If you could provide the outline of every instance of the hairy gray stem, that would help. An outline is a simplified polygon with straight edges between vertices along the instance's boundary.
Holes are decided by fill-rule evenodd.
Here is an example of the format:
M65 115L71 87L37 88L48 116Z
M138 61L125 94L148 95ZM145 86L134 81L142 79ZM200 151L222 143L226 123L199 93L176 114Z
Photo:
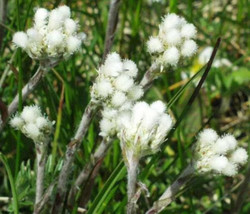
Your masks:
M132 162L128 164L127 167L128 176L127 191L128 200L127 207L127 214L135 214L136 212L136 200L134 199L136 192L137 174L138 160L136 159L132 159L134 160L129 162Z
M154 62L147 71L144 75L140 83L140 87L141 85L144 91L145 91L149 89L151 87L152 83L157 77L159 66L156 62Z
M104 53L103 54L102 63L103 63L107 55L110 51L113 41L116 28L118 21L118 16L119 8L121 0L111 0L110 3L109 13L108 18L108 24L105 39Z
M35 206L34 213L36 213L36 211L38 204L41 200L43 195L44 187L45 168L47 157L47 143L45 144L40 144L36 143L36 150L37 164L37 168L36 185L36 189Z
M98 109L97 105L91 102L90 102L86 108L81 120L80 124L77 130L73 140L68 144L64 160L63 166L59 175L56 197L54 204L52 213L57 214L62 212L64 202L66 193L67 191L67 183L69 178L70 172L74 159L76 153L81 144L82 139L85 135L87 132L89 126L94 115Z
M189 181L192 176L194 172L194 168L191 164L189 165L188 165L180 175L174 182L171 186L169 186L160 198L155 202L154 203L153 207L146 212L146 214L155 214L160 212L161 211L171 203L175 200L175 197L181 187Z
M81 185L89 178L91 174L94 170L94 168L96 172L96 168L98 164L105 156L111 144L112 140L113 139L103 139L102 141L95 152L92 156L90 162L86 164L78 176L74 184L70 190L70 192L68 198L68 204L69 206L73 206L75 200L76 194L80 188ZM99 166L98 170L100 168Z
M39 66L38 70L36 72L31 78L25 86L23 87L22 92L22 100L25 101L26 99L32 92L37 86L46 72L47 71L41 68L43 67ZM8 107L8 117L15 113L18 107L19 95L17 94L11 103ZM3 128L7 121L6 119L0 126L0 130L1 132Z
M52 183L51 183L49 187L48 187L46 191L43 195L41 200L40 201L37 205L35 211L34 209L34 214L38 214L42 212L46 204L48 203L51 196L56 183L54 182Z

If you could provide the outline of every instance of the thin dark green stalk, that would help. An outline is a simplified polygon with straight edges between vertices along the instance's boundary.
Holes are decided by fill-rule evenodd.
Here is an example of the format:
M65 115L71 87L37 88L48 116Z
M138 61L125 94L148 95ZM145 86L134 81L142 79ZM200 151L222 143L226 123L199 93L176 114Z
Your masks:
M16 191L14 180L10 167L6 158L1 152L0 155L0 159L3 163L7 172L11 188L13 200L13 204L14 214L18 214L19 213L18 202L18 197Z

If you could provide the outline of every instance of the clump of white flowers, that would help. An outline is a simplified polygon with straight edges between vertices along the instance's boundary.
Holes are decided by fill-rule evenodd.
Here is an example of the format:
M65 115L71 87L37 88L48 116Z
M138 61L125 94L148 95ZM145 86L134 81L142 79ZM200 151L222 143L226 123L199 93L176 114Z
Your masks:
M50 121L46 116L42 114L41 110L38 106L34 105L32 106L26 106L20 114L16 114L10 121L10 125L14 128L21 131L21 132L29 138L30 138L36 143L40 144L47 143L49 137L53 130L53 122Z
M237 141L233 135L227 134L220 137L217 134L213 129L206 129L200 133L196 146L194 150L195 153L194 164L195 167L199 173L204 173L212 171L216 174L222 174L228 176L233 176L237 174L239 167L247 162L248 157L247 153L245 149L237 146Z
M98 69L98 75L92 87L91 91L91 95L92 101L96 103L100 103L104 106L118 109L122 107L125 109L130 107L131 102L140 98L143 94L143 90L139 85L135 83L135 77L137 76L138 70L137 66L133 61L125 59L126 60L121 60L120 55L116 53L112 53L107 56L104 64Z
M134 103L136 101L141 98L143 94L143 90L141 86L135 82L138 71L136 64L132 60L124 59L123 61L117 53L110 53L107 57L104 63L98 70L98 75L91 89L91 96L92 102L102 106L102 119L100 122L100 135L104 137L111 137L117 134L117 126L117 116L130 109Z
M161 145L166 138L167 133L168 133L172 126L172 121L171 116L165 113L166 107L162 101L156 101L150 105L145 102L137 102L133 107L131 111L123 114L118 117L118 124L119 130L118 136L120 140L121 146L125 160L125 162L130 162L132 157L139 159L147 155L155 153L159 150Z
M159 35L150 37L147 43L148 52L152 54L156 57L156 62L162 65L169 66L176 66L181 59L192 57L196 53L197 49L197 43L193 40L196 36L197 31L195 26L187 22L183 17L179 17L178 15L172 13L167 15L163 18L162 22L159 27Z
M41 60L57 60L64 57L68 57L75 52L78 51L85 36L85 33L78 33L78 22L70 18L71 14L70 8L64 5L49 11L43 8L38 8L35 13L34 18L34 23L33 27L29 29L25 32L18 32L14 34L13 39L14 44L18 47L22 48L31 58Z

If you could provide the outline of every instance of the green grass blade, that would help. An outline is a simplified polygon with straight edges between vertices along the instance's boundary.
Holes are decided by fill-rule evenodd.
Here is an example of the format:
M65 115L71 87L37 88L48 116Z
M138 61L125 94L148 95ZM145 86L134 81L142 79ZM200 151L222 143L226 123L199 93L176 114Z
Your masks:
M126 173L126 169L123 162L121 161L115 169L104 185L102 189L98 194L94 200L93 203L87 213L88 214L97 214L99 209L101 208L103 203L110 193L112 193L112 189L118 180L124 177Z
M9 165L6 157L1 153L0 154L0 159L3 163L7 172L10 183L12 193L13 201L14 213L17 214L19 213L18 206L18 199L15 186L14 179Z

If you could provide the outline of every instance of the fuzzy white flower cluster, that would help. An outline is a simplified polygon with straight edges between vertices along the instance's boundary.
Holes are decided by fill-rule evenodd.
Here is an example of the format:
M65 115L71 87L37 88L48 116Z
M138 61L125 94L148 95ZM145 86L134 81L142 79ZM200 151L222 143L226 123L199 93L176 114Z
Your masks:
M196 29L194 25L187 22L183 17L179 17L178 15L172 13L167 15L163 18L162 22L159 27L159 34L156 36L152 36L147 43L147 46L149 53L153 54L157 57L156 60L157 63L167 66L176 66L181 59L192 57L196 53L197 49L197 43L193 40L196 36Z
M245 149L237 146L237 142L234 136L227 134L221 137L218 136L216 132L212 129L206 129L200 133L196 146L194 150L195 152L194 165L198 172L203 173L207 172L212 171L217 174L222 174L228 176L233 176L237 174L240 165L245 164L247 161L248 157L247 153Z
M54 9L50 12L43 8L38 8L35 13L34 18L34 23L33 27L29 29L25 32L18 32L14 34L13 39L14 44L19 47L26 51L28 55L32 58L40 60L56 60L63 57L67 57L79 50L82 42L85 37L85 33L77 33L78 27L77 22L70 18L71 14L70 8L64 5Z
M135 83L135 78L138 72L138 68L134 62L130 60L121 60L120 55L116 53L112 53L107 56L104 64L100 67L98 71L98 75L95 82L92 87L91 91L91 95L92 101L98 103L102 103L102 105L106 107L117 108L122 108L120 107L127 108L123 105L130 105L132 101L139 99L143 94L143 90L139 85Z
M50 121L47 117L42 114L41 110L38 106L34 105L32 106L26 106L20 114L21 115L17 114L11 119L10 124L13 128L15 128L19 130L25 135L30 138L36 143L47 143L50 134L52 133L53 129L53 122Z
M98 71L98 75L95 82L92 87L91 91L91 95L92 101L98 104L101 104L103 108L102 113L102 119L100 122L100 128L101 130L100 135L104 137L110 137L115 135L117 127L116 120L117 116L123 112L131 108L135 101L141 98L143 94L143 91L140 85L134 82L138 72L138 69L136 65L133 61L126 59L122 60L118 54L114 52L108 55L106 59L104 64L100 67Z
M166 138L167 133L168 133L172 126L172 121L171 116L165 113L166 107L163 102L159 101L155 101L150 105L145 102L138 102L135 104L130 112L126 112L118 117L118 123L119 131L118 135L123 153L126 157L128 162L130 161L132 157L140 158L147 155L155 153L160 150L160 146Z

